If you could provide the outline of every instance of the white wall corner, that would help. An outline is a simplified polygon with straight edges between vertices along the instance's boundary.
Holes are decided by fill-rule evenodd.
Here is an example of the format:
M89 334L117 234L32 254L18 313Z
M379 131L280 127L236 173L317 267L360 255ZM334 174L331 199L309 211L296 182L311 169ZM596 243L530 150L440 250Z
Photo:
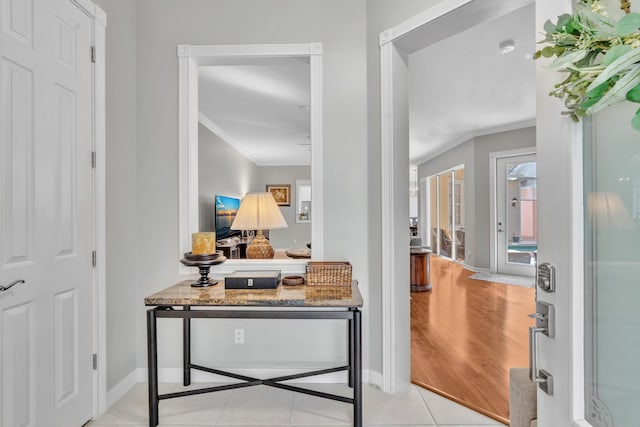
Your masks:
M374 370L365 370L363 373L363 382L371 385L381 390L383 386L383 378L382 373Z
M134 369L123 379L117 384L113 387L107 391L106 402L106 406L105 411L107 410L115 403L120 399L129 391L139 382L139 369Z

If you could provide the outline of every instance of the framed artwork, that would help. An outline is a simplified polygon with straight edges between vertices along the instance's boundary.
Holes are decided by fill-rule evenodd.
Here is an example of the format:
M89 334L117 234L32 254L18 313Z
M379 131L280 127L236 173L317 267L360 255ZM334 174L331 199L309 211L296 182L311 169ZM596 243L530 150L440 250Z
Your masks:
M291 185L287 184L266 184L266 191L272 194L278 206L290 206L291 202Z

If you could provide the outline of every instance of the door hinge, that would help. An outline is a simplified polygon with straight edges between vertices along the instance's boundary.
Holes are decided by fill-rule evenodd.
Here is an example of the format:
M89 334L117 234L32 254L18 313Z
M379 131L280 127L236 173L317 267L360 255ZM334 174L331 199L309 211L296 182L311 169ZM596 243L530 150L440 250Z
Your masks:
M92 267L96 267L97 263L97 255L96 251L92 251Z
M91 156L91 167L94 168L96 167L96 152L94 151L92 151Z
M92 45L91 48L90 57L91 55L91 62L94 63L96 62L96 50L95 46Z
M93 370L97 370L98 368L98 358L97 354L94 353L92 356L92 362Z

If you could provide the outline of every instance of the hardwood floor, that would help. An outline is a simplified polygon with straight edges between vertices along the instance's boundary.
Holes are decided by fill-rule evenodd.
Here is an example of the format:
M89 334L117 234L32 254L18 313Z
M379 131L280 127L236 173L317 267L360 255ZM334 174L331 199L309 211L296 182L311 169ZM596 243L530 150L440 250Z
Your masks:
M528 366L528 327L535 323L526 316L535 311L535 297L533 288L487 282L468 278L473 273L457 264L433 255L431 262L431 276L432 292L411 292L411 376L412 382L444 396L506 424L509 419L509 368Z

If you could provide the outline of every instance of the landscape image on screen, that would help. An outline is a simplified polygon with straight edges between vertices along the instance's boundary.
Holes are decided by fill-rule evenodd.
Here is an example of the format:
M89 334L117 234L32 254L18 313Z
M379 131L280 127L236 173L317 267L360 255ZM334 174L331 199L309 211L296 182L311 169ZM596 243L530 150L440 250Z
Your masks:
M240 230L231 230L231 226L235 218L235 216L240 205L240 199L222 196L215 196L215 225L216 239L223 239L241 234Z

